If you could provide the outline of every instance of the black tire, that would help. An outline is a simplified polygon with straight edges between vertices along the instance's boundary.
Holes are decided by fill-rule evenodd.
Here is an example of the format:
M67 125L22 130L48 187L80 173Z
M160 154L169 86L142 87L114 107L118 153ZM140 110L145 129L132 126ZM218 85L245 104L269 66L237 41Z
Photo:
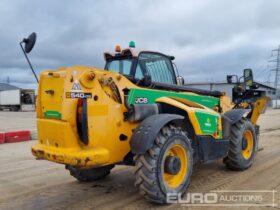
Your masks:
M139 188L140 194L144 196L147 200L158 203L167 203L167 193L179 193L184 194L186 190L189 185L192 172L193 164L193 152L190 141L185 133L179 128L174 127L171 125L167 125L169 126L164 126L158 134L153 146L143 155L136 155L134 159L136 167L134 172L136 177L135 186ZM169 186L164 179L165 167L166 160L168 156L166 152L175 145L180 145L186 153L186 157L188 158L187 167L184 169L186 174L182 176L183 180L178 187L173 188Z
M228 156L224 159L224 162L229 169L234 170L244 170L248 168L252 165L256 151L257 145L257 140L254 127L251 122L247 119L244 118L242 119L232 126L232 128L230 136L230 140ZM249 153L247 158L245 158L242 152L247 150L243 148L246 146L246 143L244 147L244 141L247 139L243 136L245 132L250 132L252 135L252 139L253 143L252 147L252 151ZM247 145L248 147L248 142Z
M69 170L71 176L75 177L78 181L83 182L88 182L93 181L104 178L105 176L109 175L111 170L114 166L114 165L103 166L98 168L88 169L80 169L73 166L66 165L66 169Z

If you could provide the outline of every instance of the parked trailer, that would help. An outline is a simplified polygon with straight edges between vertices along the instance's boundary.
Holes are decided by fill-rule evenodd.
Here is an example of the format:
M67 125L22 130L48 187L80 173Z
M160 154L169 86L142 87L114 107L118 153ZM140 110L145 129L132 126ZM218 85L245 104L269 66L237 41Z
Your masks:
M276 99L272 100L272 107L275 109L279 109L280 107L280 100L279 99Z
M35 109L35 91L31 89L17 89L15 90L10 90L0 91L0 110L20 111L34 111Z

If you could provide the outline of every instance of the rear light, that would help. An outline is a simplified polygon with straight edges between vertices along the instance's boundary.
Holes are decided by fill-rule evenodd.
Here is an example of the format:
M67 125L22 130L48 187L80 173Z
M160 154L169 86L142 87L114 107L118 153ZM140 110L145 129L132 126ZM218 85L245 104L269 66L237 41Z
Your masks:
M77 104L77 112L76 121L78 134L80 139L83 143L88 144L89 139L88 136L88 124L87 107L87 100L88 99L84 98L85 99L79 98Z

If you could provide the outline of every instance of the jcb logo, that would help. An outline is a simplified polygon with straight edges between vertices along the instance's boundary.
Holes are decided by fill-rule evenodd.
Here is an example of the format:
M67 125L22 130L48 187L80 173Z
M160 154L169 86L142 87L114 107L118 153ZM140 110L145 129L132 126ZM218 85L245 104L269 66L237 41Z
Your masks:
M138 104L147 104L148 102L148 98L144 98L140 97L139 98L135 98L135 103Z

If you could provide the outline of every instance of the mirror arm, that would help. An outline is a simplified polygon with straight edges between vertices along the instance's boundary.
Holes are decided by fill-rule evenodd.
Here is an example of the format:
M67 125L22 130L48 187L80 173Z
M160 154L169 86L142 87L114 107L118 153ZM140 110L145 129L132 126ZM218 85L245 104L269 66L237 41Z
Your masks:
M39 83L38 77L37 76L34 70L28 57L26 54L26 53L22 45L23 42L24 44L24 40L20 42L20 45L23 52L27 60L31 70L32 70L33 73L36 79L37 83Z
M179 75L179 74L177 66L173 61L172 63L175 68L174 68L177 74L178 77ZM176 75L175 74L175 76L176 76Z
M243 76L242 76L238 79L239 85L241 83L240 80L245 77Z

